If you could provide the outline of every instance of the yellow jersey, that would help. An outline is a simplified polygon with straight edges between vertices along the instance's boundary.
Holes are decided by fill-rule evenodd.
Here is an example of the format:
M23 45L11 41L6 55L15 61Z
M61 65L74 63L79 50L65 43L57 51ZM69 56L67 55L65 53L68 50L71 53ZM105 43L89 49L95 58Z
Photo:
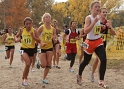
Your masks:
M45 46L41 46L40 44L40 48L42 49L48 49L53 48L52 38L53 34L53 27L51 25L49 30L44 26L46 25L41 25L43 26L43 30L40 36L40 40L45 43L47 44Z
M10 36L7 32L7 36L6 41L10 43L10 44L7 43L4 45L9 46L14 46L15 41L14 40L14 34L13 34Z
M23 48L35 48L35 41L30 34L32 31L34 34L34 28L30 28L32 29L28 32L26 29L27 28L24 28L22 33L21 46Z

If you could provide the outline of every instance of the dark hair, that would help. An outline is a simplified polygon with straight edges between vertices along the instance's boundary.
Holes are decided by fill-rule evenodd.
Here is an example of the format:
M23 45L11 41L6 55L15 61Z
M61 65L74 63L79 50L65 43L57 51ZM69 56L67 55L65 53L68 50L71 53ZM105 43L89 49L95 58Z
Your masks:
M8 29L7 28L3 31L6 33L8 33Z
M29 17L26 17L24 20L24 24L25 26L25 22L28 20L32 22L34 21Z
M70 23L70 27L71 26L73 22L77 22L75 21L71 21Z
M65 25L62 27L68 28L67 24L63 24Z
M11 25L10 27L9 25L8 29L11 28L12 29Z

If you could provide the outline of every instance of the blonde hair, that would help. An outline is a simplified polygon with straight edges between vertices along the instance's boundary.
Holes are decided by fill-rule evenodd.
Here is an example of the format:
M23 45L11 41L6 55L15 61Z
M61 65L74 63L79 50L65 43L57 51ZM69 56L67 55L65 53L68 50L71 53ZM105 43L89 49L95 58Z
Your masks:
M102 10L108 10L104 7L103 6L100 10L100 14Z
M54 19L52 22L57 22L58 24L58 21Z
M94 1L90 4L90 8L91 8L95 5L93 4L100 3L99 1L98 1Z
M43 14L42 18L42 22L45 23L44 19L46 16L47 14L51 19L51 15L48 13L44 13L46 14Z

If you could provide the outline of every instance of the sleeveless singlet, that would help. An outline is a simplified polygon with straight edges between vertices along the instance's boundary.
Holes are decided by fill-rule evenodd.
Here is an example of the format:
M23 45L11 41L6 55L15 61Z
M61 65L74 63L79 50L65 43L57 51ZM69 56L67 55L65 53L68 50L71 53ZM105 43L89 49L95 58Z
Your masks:
M15 41L14 40L14 34L13 34L10 36L7 32L7 39L6 37L7 42L10 42L10 44L5 43L7 44L4 45L9 46L14 46Z
M22 33L21 46L23 48L35 48L35 41L30 34L32 31L34 34L34 29L32 27L31 29L28 33L26 30L26 28L24 28Z
M92 40L93 40L97 39L101 37L100 35L101 27L100 20L98 20L92 29L87 35L87 39ZM91 19L91 23L95 22L94 21L94 17L91 15L89 15L90 19Z
M47 44L45 46L41 46L40 44L40 48L42 49L48 49L53 48L52 38L53 34L53 27L51 25L49 30L44 26L46 25L41 25L43 26L43 30L40 36L40 40L45 43Z

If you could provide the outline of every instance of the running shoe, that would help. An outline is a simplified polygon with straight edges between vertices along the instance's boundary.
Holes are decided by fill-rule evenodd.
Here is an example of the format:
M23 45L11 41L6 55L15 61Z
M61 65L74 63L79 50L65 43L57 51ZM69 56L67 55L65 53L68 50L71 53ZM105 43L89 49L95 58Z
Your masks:
M7 59L6 55L5 58L6 59Z
M69 68L69 72L74 72L74 70L70 69Z
M98 81L98 87L109 88L105 83L100 81L99 79Z
M38 59L36 66L39 70L40 68L40 61Z
M92 73L90 73L90 81L93 82L94 82L94 77Z
M90 70L91 68L93 67L89 64L87 65Z
M35 70L33 69L30 70L33 72L35 72Z
M61 69L61 67L57 66L56 67L57 69Z
M82 77L77 74L76 76L77 78L77 84L81 86L82 84Z
M28 86L28 84L24 79L22 82L23 87L24 86Z
M44 84L48 84L48 82L46 80L42 79L42 83Z
M10 68L12 68L11 64L9 67Z

